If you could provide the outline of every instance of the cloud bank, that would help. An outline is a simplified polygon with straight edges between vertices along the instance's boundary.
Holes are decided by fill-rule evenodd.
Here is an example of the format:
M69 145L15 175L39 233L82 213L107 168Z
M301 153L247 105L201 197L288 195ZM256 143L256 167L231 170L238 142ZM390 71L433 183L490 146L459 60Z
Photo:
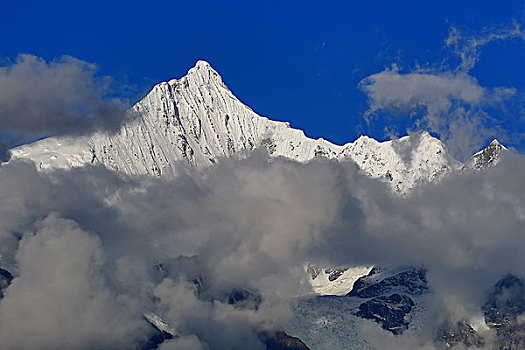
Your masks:
M0 266L9 269L15 277L0 303L0 340L19 349L49 348L59 345L74 349L118 348L127 349L139 348L151 332L141 314L152 311L163 317L180 337L164 343L161 348L230 349L265 349L256 335L259 330L281 328L290 316L289 306L296 296L311 292L304 273L304 264L311 261L335 265L413 265L427 268L431 292L426 325L430 336L441 319L466 319L480 313L480 306L493 283L510 271L522 277L525 240L522 229L525 222L525 196L522 180L525 175L525 160L520 156L510 154L487 172L453 175L436 184L421 185L407 198L394 197L386 185L363 175L355 164L318 159L304 164L256 153L248 158L225 160L206 172L188 169L172 181L148 178L125 178L96 165L68 171L37 172L33 164L13 161L0 167L0 190L3 200L0 206ZM432 337L407 334L396 338L399 344L432 344ZM235 290L245 291L249 297L244 303L231 304L229 298ZM376 338L377 348L389 343L387 338Z

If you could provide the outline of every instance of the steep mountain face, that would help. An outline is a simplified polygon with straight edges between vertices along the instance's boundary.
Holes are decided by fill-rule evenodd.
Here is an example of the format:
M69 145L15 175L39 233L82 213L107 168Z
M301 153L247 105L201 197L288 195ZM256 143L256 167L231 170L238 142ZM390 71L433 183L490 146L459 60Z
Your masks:
M389 296L380 296L363 303L359 306L359 310L356 314L356 316L368 319L371 319L380 324L382 328L391 332L395 335L400 334L407 329L409 324L406 320L406 315L410 313L415 304L411 298L405 295L393 294Z
M368 298L375 297L394 292L401 294L406 294L418 296L428 291L426 276L425 271L419 268L397 268L383 269L374 267L369 274L360 278L355 282L352 290L347 295L362 298Z
M272 156L281 156L303 162L320 156L336 159L350 159L356 162L366 174L375 178L381 178L390 183L393 190L399 193L406 193L419 181L432 181L462 166L450 156L442 142L425 132L391 141L380 142L365 136L342 146L333 144L323 139L313 139L306 137L303 131L293 128L287 123L270 120L257 114L236 98L223 82L221 77L207 62L199 61L183 78L161 83L155 86L150 93L132 108L139 116L115 134L99 133L87 137L73 138L49 138L11 150L13 158L30 158L41 168L69 167L92 163L101 163L113 170L133 175L174 176L181 161L197 168L210 166L222 158L265 147Z
M472 170L483 170L487 168L496 164L502 151L507 151L507 148L501 144L495 139L484 149L483 149L472 156L470 160L465 163L463 169Z

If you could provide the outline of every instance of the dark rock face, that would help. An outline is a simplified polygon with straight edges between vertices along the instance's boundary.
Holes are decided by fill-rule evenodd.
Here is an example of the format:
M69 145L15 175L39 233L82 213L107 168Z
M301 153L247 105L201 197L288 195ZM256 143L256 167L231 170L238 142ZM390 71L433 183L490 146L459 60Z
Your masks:
M462 344L467 347L483 347L484 343L483 338L478 335L478 334L470 325L463 321L464 322L457 322L455 325L451 324L446 324L442 325L438 331L435 341L439 344L444 346L447 348L451 348L458 344Z
M414 304L413 300L405 295L393 294L389 296L382 296L374 298L360 305L359 310L356 314L357 316L373 320L381 325L383 329L390 331L394 334L399 334L408 328L408 323L405 319L405 316L411 311Z
M332 282L338 279L344 272L348 270L348 267L338 267L334 268L328 268L324 269L324 272L329 275L328 278L330 282ZM310 264L309 264L307 268L307 272L311 277L314 281L316 279L319 274L323 271L323 268Z
M382 279L374 278L374 275L381 276L381 271L374 268L368 275L360 278L356 281L351 292L346 295L351 296L355 296L361 298L368 298L380 296L393 290L399 293L404 293L415 296L420 295L428 290L426 275L424 270L419 268L412 268Z
M525 312L525 286L523 280L511 274L509 274L496 284L486 303L482 307L487 325L491 328L495 329L497 334L496 349L508 350L525 349L525 325L518 323L518 317Z
M258 336L262 343L266 345L266 350L310 350L299 338L291 336L282 331L263 331L258 333Z
M0 268L0 300L4 296L3 292L10 284L13 278L12 274L8 271L4 269Z
M328 278L330 282L337 280L348 268L338 268L332 269L330 268L325 270L326 273L329 274Z
M523 325L519 325L517 322L508 325L497 330L497 341L494 349L503 350L520 350L525 349L525 328Z
M355 314L360 317L373 320L381 325L383 329L387 330L396 335L401 333L408 328L409 325L406 317L412 310L415 304L412 297L419 296L428 291L426 276L425 271L419 268L409 268L397 270L391 270L374 267L368 275L360 278L356 281L352 290L347 296L370 299L359 306L359 310Z

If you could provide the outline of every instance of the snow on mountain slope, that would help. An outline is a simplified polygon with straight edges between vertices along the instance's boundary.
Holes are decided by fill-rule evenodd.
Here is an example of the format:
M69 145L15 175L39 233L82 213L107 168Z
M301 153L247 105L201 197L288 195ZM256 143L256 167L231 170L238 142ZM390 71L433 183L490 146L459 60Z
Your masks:
M164 332L171 335L176 335L176 333L174 329L169 326L169 325L163 318L156 314L152 312L148 312L143 315L146 320L156 327L159 331Z
M210 166L225 157L263 147L273 156L281 156L303 162L321 156L338 159L352 159L370 176L388 181L395 192L406 193L419 181L431 181L460 166L448 153L442 142L426 133L418 134L391 141L380 142L365 136L343 146L333 144L323 139L313 139L306 137L303 131L289 127L289 123L274 121L260 116L236 98L223 82L221 77L207 62L199 61L183 78L161 83L155 86L150 93L132 108L140 116L124 126L116 134L96 133L90 137L70 138L50 138L12 149L12 158L30 158L42 169L77 166L92 163L101 163L113 170L133 175L174 176L178 162L184 162L199 168Z
M463 167L464 170L483 170L489 167L497 164L500 155L502 151L507 151L507 148L501 144L498 140L494 139L487 147L474 154L465 164Z
M425 182L437 180L447 173L460 167L460 163L453 158L448 152L445 145L439 140L433 137L427 131L395 140L380 142L366 136L362 136L353 143L346 144L342 155L355 161L365 173L374 178L382 178L390 183L392 190L404 194L410 191L416 183L423 181Z
M369 274L373 267L371 266L361 266L340 268L328 267L319 267L310 265L306 268L310 278L309 281L312 286L313 292L318 295L331 295L342 296L348 294L352 289L356 281L360 278Z
M35 162L38 168L44 169L79 167L89 163L94 162L94 156L89 146L90 139L86 137L72 138L62 138L50 137L33 143L20 146L11 150L12 154L12 158L25 158L30 159Z
M350 293L346 296L315 296L298 298L292 306L292 315L286 325L285 330L296 335L313 349L377 349L375 340L382 328L386 332L398 335L406 331L412 334L420 334L424 322L424 311L428 306L425 301L428 294L425 273L416 268L391 267L382 269L375 269L354 284L355 293ZM385 349L390 348L383 343L378 349ZM373 327L377 327L376 332L370 332Z

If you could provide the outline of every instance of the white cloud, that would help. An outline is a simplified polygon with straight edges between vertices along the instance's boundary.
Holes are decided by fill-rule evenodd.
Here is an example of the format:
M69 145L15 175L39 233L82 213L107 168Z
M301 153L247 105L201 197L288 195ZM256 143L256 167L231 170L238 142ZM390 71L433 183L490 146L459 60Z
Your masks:
M19 267L20 277L14 279L0 305L0 336L2 347L14 349L49 349L56 348L81 349L124 348L143 336L141 331L142 321L135 313L133 302L117 295L108 288L101 272L104 263L102 246L98 237L84 232L72 221L59 218L52 214L38 224L38 232L34 235L29 235L22 239L16 257Z
M132 115L127 111L128 105L122 100L108 97L107 93L109 77L96 77L97 66L70 56L64 56L48 62L41 58L26 54L17 56L16 62L0 67L0 127L4 133L8 133L13 137L40 137L53 135L76 134L86 134L101 129L115 131Z
M264 348L256 336L258 330L284 325L290 313L289 303L305 290L304 262L318 261L336 266L371 264L426 266L435 307L426 311L430 320L437 320L436 311L464 311L457 317L468 317L484 301L483 289L507 273L524 271L524 248L523 223L525 162L521 156L501 160L498 166L482 174L465 174L444 179L441 183L418 187L409 198L393 197L387 186L362 174L356 164L319 159L306 164L256 154L243 160L225 159L210 171L190 171L193 176L181 175L174 179L125 179L98 166L51 173L37 172L33 165L15 161L0 166L0 239L22 234L21 243L13 242L2 247L2 253L11 250L15 260L14 279L0 303L0 338L8 348L54 348L66 341L69 349L109 348L130 349L137 344L137 336L147 336L141 313L152 311L164 318L181 338L166 344L166 348L186 346L218 348ZM257 308L228 304L228 297L234 288L244 288L261 298ZM399 346L419 343L418 339L399 339ZM386 337L377 341L378 346L389 343ZM423 326L432 333L434 321ZM108 203L107 198L115 198L118 191L118 199Z
M514 106L520 104L515 96L519 97L518 91L512 87L484 87L469 73L478 61L483 49L492 42L513 39L525 40L525 30L520 22L515 21L510 24L496 28L486 28L479 32L461 30L452 26L445 43L447 49L460 60L456 67L449 67L442 64L437 68L424 70L420 68L401 72L395 64L390 68L362 79L358 86L368 95L369 108L365 114L365 119L369 123L378 117L401 118L413 118L411 128L427 130L437 134L449 147L455 156L463 160L486 144L487 140L502 134L509 139L517 138L512 131L503 131L496 128L499 124L496 120L504 118L508 106ZM386 132L390 132L387 125Z
M431 113L440 113L448 111L451 107L454 100L471 105L478 105L487 100L487 90L479 85L475 78L463 73L455 74L450 73L436 74L421 72L416 72L401 74L395 65L392 69L387 69L382 72L368 76L359 83L359 87L369 95L370 113L383 109L390 109L411 110L421 106L427 107Z
M473 153L490 135L490 131L484 125L489 116L486 112L486 108L497 106L513 97L516 93L516 89L506 87L488 88L481 86L475 78L463 72L432 72L418 71L403 73L394 65L393 68L368 76L359 83L359 87L368 95L369 108L365 116L370 123L379 113L385 113L403 118L412 117L416 128L426 129L439 135L457 157L463 159Z

